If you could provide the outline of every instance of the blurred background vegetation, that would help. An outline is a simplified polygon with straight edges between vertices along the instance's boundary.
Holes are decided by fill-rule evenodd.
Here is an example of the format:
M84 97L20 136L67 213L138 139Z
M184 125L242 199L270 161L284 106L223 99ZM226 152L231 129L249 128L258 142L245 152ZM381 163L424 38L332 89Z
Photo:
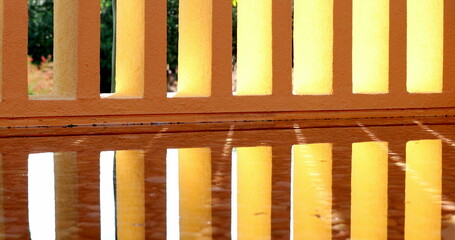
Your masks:
M29 36L28 43L29 67L29 81L38 82L30 78L32 76L39 78L52 79L53 33L53 0L28 0L29 27L28 32ZM101 76L100 87L102 93L107 93L112 92L113 67L113 55L114 37L115 33L114 28L115 21L114 17L115 5L115 0L101 0L101 9L100 13L101 23L100 73ZM178 60L178 20L179 0L167 0L167 39L168 43L167 56L167 61L168 67L167 71L168 81L168 90L175 90L177 78ZM236 13L237 0L233 0L233 8L232 12L233 20L233 28L232 32L233 40L233 66L235 65L236 47L236 24L237 20ZM40 90L39 83L31 87L29 83L29 94L39 94L46 91ZM43 87L49 88L52 84L47 83ZM46 75L41 76L41 72Z

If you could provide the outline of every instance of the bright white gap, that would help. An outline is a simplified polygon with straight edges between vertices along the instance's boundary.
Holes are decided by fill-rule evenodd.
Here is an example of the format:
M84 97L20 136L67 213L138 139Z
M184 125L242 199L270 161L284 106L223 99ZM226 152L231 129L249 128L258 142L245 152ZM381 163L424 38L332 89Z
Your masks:
M101 235L101 239L104 240L116 239L116 211L115 200L114 171L115 151L105 151L100 153L100 211Z
M238 183L237 174L237 165L238 167L237 160L237 153L236 148L232 148L232 159L231 180L231 238L232 240L236 240L238 239L238 235L237 228L238 230L237 221L238 223L237 200L238 188L237 181Z
M180 239L180 226L179 219L180 221L179 210L179 168L178 153L178 149L167 149L166 162L166 217L166 239L171 240L176 240Z
M291 151L291 183L290 202L290 240L294 240L294 182L295 174L294 169L295 165L294 148L295 147L293 144Z
M30 235L33 240L41 240L55 239L56 235L55 228L55 209L54 164L54 153L39 153L37 154L30 154L28 160L28 199Z

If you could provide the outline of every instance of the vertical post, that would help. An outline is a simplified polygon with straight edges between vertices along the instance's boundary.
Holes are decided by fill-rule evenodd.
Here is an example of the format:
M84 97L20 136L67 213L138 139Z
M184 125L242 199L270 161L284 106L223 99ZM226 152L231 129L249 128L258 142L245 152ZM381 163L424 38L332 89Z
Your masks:
M145 0L117 0L117 17L116 56L115 73L116 71L116 83L115 96L120 97L131 97L142 98L144 95L144 66L145 28Z
M272 80L273 76L272 53L272 0L263 0L259 2L255 0L245 0L239 1L238 8L237 47L238 51L237 70L237 87L236 95L272 95ZM277 50L284 47L282 46L277 46Z
M117 220L117 237L120 239L145 239L145 218L144 167L144 152L140 150L128 150L126 151L117 151L115 156L116 166L116 198Z
M442 172L442 144L441 140L421 140L417 141L409 141L406 146L406 185L405 208L405 240L420 239L432 240L441 239L441 206Z
M65 153L54 153L55 190L55 208L56 214L55 218L56 222L56 239L70 239L77 231L78 215L78 211L77 207L78 203L78 180L77 157L76 152L67 152Z
M389 41L389 92L397 94L406 94L406 59L407 51L406 53L407 45L407 26L406 1L390 1L390 21L389 26L390 30Z
M275 1L277 0L271 2L272 6L271 20L272 22L271 39L272 43L271 47L272 63L272 91L274 96L288 96L292 95L292 2L294 1L289 0ZM269 20L263 19L264 22Z
M388 144L385 142L363 142L352 144L352 174L351 183L352 187L351 196L351 239L366 239L374 235L376 239L387 239L387 212L388 200L387 196L388 162Z
M77 50L77 99L99 99L100 95L100 2L91 0L78 0L77 25L78 23Z
M455 34L455 30L453 27L455 24L455 15L453 14L455 11L455 2L450 0L444 0L444 30L443 28L444 34L444 44L443 49L444 47L443 60L443 92L455 92Z
M28 99L27 86L27 63L25 60L27 56L27 40L28 27L27 16L28 2L25 0L10 1L6 0L2 0L3 6L3 12L2 16L3 26L3 30L1 34L3 35L2 47L2 56L9 56L1 58L2 72L2 84L1 88L2 94L2 101L5 102L24 101Z
M212 9L213 0L180 0L179 5L179 58L179 76L178 97L188 97L192 96L203 97L207 97L211 96L212 61L212 52L213 48L212 44L212 23L213 13Z
M212 64L212 74L211 72L212 80L212 97L225 97L232 96L232 22L232 1L213 1L212 12L214 17L212 19Z
M212 239L212 215L211 206L212 208L211 183L212 176L211 169L211 150L208 148L195 148L193 149L179 149L179 191L180 197L179 201L180 209L180 239L184 240L201 239Z
M353 94L352 93L352 24L352 16L353 10L352 1L334 1L334 20L333 58L333 94L341 97Z
M144 98L166 98L166 71L167 43L166 39L167 31L167 0L147 0L145 3L145 28L145 48L144 50L145 54L144 58L145 64L144 68L145 74L144 81Z
M242 147L237 149L238 161L237 159L238 191L237 201L238 209L238 240L257 239L271 239L271 220L272 174L272 147ZM255 226L253 229L249 226Z
M85 151L77 153L77 161L79 186L78 191L78 212L79 212L77 237L80 239L99 239L101 234L100 227L100 169L99 167L100 151Z
M293 210L294 222L293 231L294 229L294 239L332 239L332 157L332 148L331 144L306 144L304 145L295 145L293 150L294 154L293 164L294 168L293 196L294 202Z

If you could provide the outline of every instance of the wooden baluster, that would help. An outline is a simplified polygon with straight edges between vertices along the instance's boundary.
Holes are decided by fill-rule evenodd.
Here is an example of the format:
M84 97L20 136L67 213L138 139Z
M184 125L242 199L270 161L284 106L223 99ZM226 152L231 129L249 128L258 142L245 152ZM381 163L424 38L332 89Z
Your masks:
M145 64L144 75L145 73L144 82L144 98L166 98L166 74L167 52L167 0L147 0L145 3L145 28L145 47L144 52Z

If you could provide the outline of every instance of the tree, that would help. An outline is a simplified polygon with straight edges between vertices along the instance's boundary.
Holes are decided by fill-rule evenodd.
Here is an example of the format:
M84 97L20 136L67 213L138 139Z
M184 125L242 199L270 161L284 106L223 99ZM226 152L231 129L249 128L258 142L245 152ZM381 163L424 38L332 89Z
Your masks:
M28 53L33 59L32 63L39 65L41 61L41 57L46 57L46 59L48 55L53 55L53 0L28 0L28 13L29 17L28 24Z

